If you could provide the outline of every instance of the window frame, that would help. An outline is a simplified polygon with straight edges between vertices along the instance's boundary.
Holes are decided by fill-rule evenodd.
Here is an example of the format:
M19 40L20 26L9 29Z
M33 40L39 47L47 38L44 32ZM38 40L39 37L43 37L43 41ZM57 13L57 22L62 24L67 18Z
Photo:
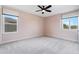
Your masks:
M79 16L78 18L78 32L79 30Z
M66 18L61 18L62 20L61 19L62 25L62 29L67 30L71 29L70 28L70 26L69 27L68 29L64 29L63 24L63 19L68 19ZM71 22L69 20L67 21ZM69 26L70 24L69 22Z
M70 31L74 31L79 30L79 16L73 16L71 17L66 17L69 21L69 29L64 29L63 24L63 19L66 19L61 17L61 20L62 30ZM78 17L77 23L78 22L77 24L78 28L76 29L71 29L70 18L72 18L73 17Z
M3 26L2 30L4 31L1 31L5 34L16 33L18 32L18 24L19 16L12 15L10 14L4 14L6 13L2 14L2 19L3 17L2 22L2 28ZM16 27L16 31L12 32L5 32L5 15L18 17L18 19L16 21L17 24L16 25L17 29Z
M1 29L0 27L0 32L2 35L2 15L0 13L0 23L1 23L0 25Z
M69 18L70 22L69 20L70 25L68 26L70 26L70 30L78 30L78 23L79 19L78 21L78 16L73 16L76 17L77 17L77 29L72 29L71 26L71 20ZM73 17L69 17L72 18L73 18Z

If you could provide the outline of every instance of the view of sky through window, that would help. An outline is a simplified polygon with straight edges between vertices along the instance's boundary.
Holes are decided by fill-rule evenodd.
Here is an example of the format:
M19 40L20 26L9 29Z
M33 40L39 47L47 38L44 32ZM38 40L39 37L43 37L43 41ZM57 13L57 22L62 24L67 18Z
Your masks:
M63 19L63 25L64 29L69 29L69 27L72 29L78 29L78 17L76 16L72 16L74 17L64 18Z

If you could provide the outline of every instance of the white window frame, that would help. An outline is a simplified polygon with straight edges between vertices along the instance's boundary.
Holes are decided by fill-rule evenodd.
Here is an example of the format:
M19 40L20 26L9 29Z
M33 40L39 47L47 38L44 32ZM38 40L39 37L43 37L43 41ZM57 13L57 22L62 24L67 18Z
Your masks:
M1 26L0 30L0 34L2 34L2 15L0 13L0 28Z
M62 30L67 31L71 30L70 29L70 23L69 25L69 29L64 29L63 26L63 19L65 18L61 18L61 23L62 27L61 25L62 29ZM70 21L69 20L69 22L70 22Z
M69 18L71 17L67 17L69 21L69 29L64 29L63 26L63 19L65 19L61 17L61 20L62 30L70 31L74 31L78 30L79 32L79 17L77 16L75 17L78 17L78 21L77 26L78 24L78 29L71 29L70 25L71 27L70 23L70 19Z
M78 32L79 30L79 16L78 18Z
M17 30L14 32L5 32L5 15L2 14L2 33L7 34L13 33L17 33L18 31L18 23L19 16L17 16L18 18L16 21L17 23L16 27L17 25Z

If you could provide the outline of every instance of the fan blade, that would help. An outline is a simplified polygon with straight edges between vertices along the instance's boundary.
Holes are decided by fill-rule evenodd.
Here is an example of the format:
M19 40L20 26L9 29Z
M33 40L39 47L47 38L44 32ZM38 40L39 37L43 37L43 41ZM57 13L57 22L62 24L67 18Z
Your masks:
M43 10L45 7L46 6L43 6Z
M47 9L53 6L50 5L45 8L46 9Z
M41 10L37 10L36 12L43 11Z
M42 9L44 9L39 5L37 6Z
M49 12L53 12L50 10L45 10L45 11Z

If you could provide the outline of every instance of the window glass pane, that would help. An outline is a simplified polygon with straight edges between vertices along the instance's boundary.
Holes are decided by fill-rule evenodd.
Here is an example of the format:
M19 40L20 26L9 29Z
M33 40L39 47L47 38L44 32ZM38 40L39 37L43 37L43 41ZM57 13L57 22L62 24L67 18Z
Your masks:
M78 29L78 17L71 17L70 20L70 28L73 29Z
M63 28L65 29L69 29L69 19L65 18L61 21L63 21Z
M16 32L17 30L17 21L18 17L9 15L4 15L4 19L5 23L4 21L5 25L5 32Z

